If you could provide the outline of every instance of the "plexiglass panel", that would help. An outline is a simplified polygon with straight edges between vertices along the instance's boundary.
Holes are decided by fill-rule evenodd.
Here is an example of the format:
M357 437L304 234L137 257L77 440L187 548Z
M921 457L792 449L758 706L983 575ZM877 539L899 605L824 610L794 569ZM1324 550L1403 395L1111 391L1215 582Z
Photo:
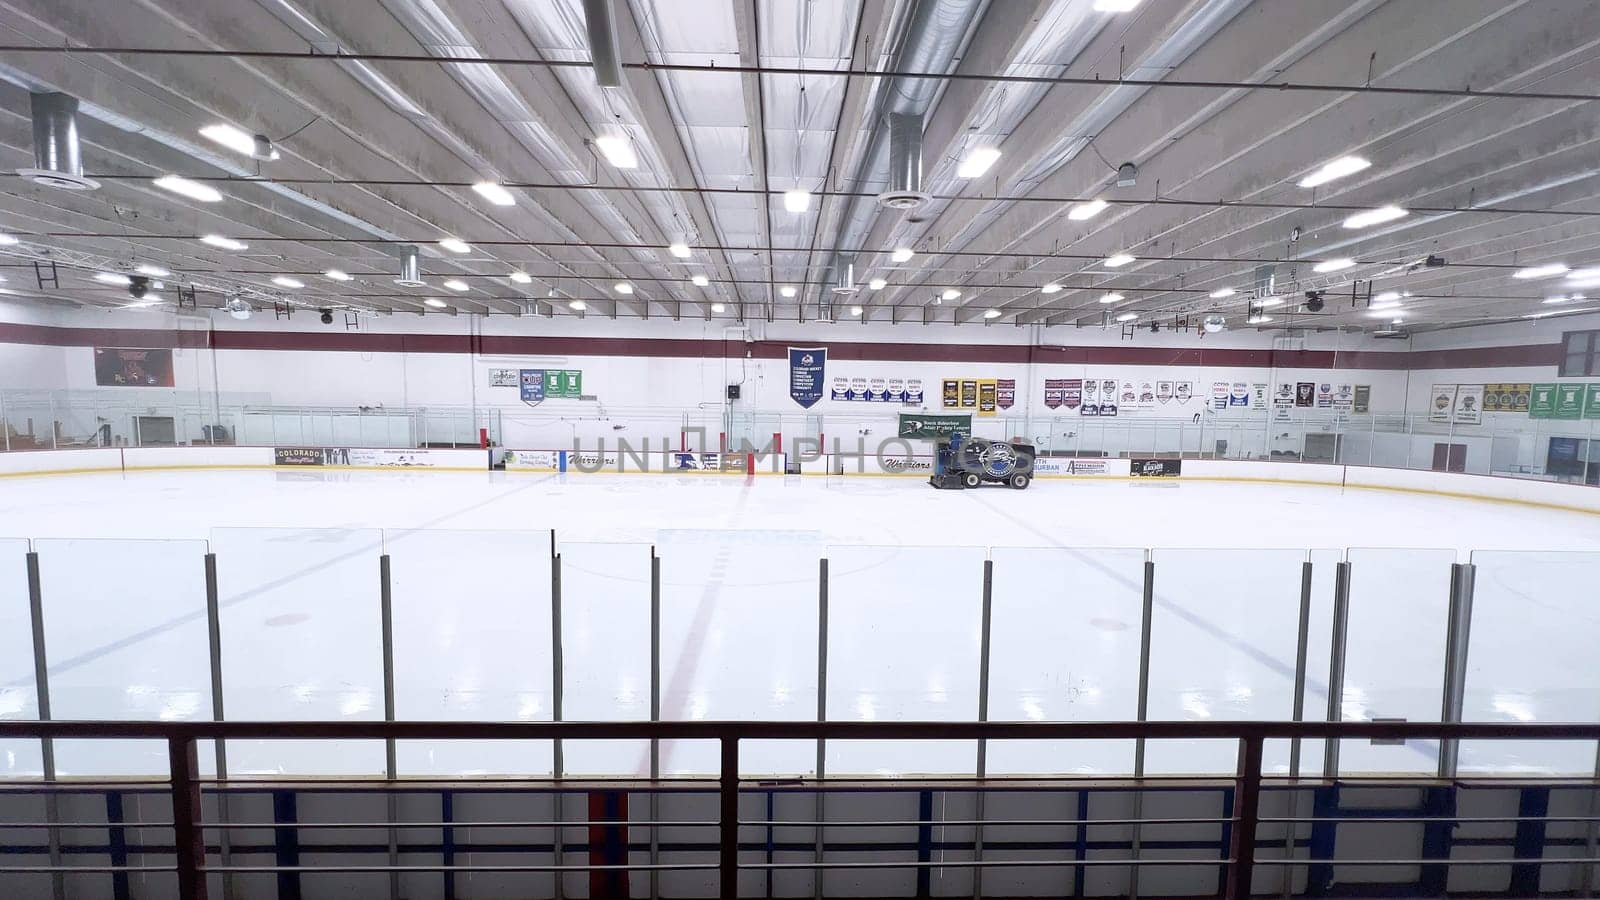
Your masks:
M830 546L827 552L830 560L827 701L828 720L905 720L970 721L976 718L984 551L970 548ZM882 742L830 741L827 746L828 774L934 774L973 773L975 764L974 741Z
M819 565L821 545L804 533L694 530L662 533L658 547L661 568L662 720L814 720L816 716ZM798 741L744 741L740 749L741 770L748 773L799 775L815 774L815 742ZM663 741L661 747L661 772L666 775L717 774L720 765L716 742Z
M27 587L26 558L28 542L22 539L0 539L0 719L31 720L38 718L30 605ZM42 759L39 741L0 738L0 777L36 777L42 774Z
M559 544L563 657L563 719L571 721L648 721L651 709L650 646L651 546L646 544L564 543ZM650 769L647 741L565 741L564 770L569 775L647 775Z
M403 720L494 721L550 721L553 712L551 535L549 531L505 532L475 531L386 531L385 546L390 558L396 717ZM398 741L397 766L400 775L470 775L493 774L546 775L552 771L551 741Z
M1454 550L1420 549L1351 549L1347 555L1351 565L1350 599L1342 719L1349 721L1401 718L1410 721L1438 721L1441 707L1451 568L1457 557ZM1437 771L1438 741L1410 741L1403 745L1375 745L1365 740L1342 740L1339 766L1342 773L1399 772L1403 773Z
M1600 718L1600 610L1595 599L1600 586L1600 552L1497 551L1472 553L1475 574L1463 713L1464 721L1593 722ZM1596 750L1592 741L1485 741L1462 741L1458 765L1462 772L1593 774Z
M58 719L190 721L211 719L210 662L204 567L205 541L107 540L41 540L37 542L50 679L52 716ZM60 775L164 775L169 769L166 745L157 741L56 741L56 766ZM200 754L205 767L214 770L214 755Z
M991 721L1115 721L1136 719L1145 551L1134 549L996 549L990 553L993 561L989 713ZM1076 740L1072 741L990 741L986 767L990 774L1125 774L1133 772L1133 741Z
M1292 718L1303 566L1308 554L1300 550L1196 550L1154 550L1154 597L1151 636L1148 718L1152 720L1284 720ZM1226 773L1237 769L1236 747L1229 741L1158 741L1147 745L1146 772L1150 774ZM1287 749L1279 746L1277 756L1263 759L1264 772L1287 772Z
M379 583L380 531L373 529L223 529L211 532L219 585L225 717L230 720L382 720L384 708ZM273 740L227 742L230 774L372 774L384 771L383 743L374 741L327 742Z

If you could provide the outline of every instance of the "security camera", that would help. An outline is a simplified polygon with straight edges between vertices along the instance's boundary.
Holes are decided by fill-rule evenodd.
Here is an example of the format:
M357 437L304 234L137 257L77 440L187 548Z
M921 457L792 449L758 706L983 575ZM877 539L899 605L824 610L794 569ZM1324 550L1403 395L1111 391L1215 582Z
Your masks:
M127 287L128 294L135 300L141 300L145 298L149 291L150 287L150 281L148 277L140 275L131 275Z
M1305 292L1305 307L1307 311L1314 313L1321 312L1325 306L1324 296L1323 292L1314 290Z
M320 320L322 324L328 325L333 323L333 314L331 309L323 309L320 313Z

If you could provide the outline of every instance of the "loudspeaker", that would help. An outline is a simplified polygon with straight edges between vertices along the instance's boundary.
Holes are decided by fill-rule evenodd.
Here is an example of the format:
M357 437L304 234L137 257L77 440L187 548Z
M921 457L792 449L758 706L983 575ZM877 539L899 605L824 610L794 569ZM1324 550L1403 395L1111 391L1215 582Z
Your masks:
M740 399L741 393L741 386L736 384L727 386L727 399L732 400L736 400Z

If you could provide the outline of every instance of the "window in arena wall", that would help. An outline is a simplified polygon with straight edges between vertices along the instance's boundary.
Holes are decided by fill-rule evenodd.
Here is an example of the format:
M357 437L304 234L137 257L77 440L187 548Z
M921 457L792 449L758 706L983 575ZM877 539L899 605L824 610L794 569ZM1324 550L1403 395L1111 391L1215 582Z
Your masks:
M1600 375L1600 330L1566 332L1564 336L1562 361L1559 374L1564 377L1579 377Z

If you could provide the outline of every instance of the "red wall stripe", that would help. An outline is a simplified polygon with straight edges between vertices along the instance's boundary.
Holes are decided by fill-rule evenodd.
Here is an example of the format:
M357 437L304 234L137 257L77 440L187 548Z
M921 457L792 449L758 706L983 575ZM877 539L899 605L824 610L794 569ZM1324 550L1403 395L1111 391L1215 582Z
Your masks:
M82 328L0 322L0 342L46 346L127 347L281 351L376 352L512 355L619 356L669 358L730 358L785 359L787 342L658 338L614 338L429 334L391 334L335 330L320 332L234 331ZM1171 366L1393 370L1457 368L1552 367L1559 365L1560 343L1415 351L1351 351L1048 345L1038 346L826 341L830 357L838 361L885 361L974 363Z

